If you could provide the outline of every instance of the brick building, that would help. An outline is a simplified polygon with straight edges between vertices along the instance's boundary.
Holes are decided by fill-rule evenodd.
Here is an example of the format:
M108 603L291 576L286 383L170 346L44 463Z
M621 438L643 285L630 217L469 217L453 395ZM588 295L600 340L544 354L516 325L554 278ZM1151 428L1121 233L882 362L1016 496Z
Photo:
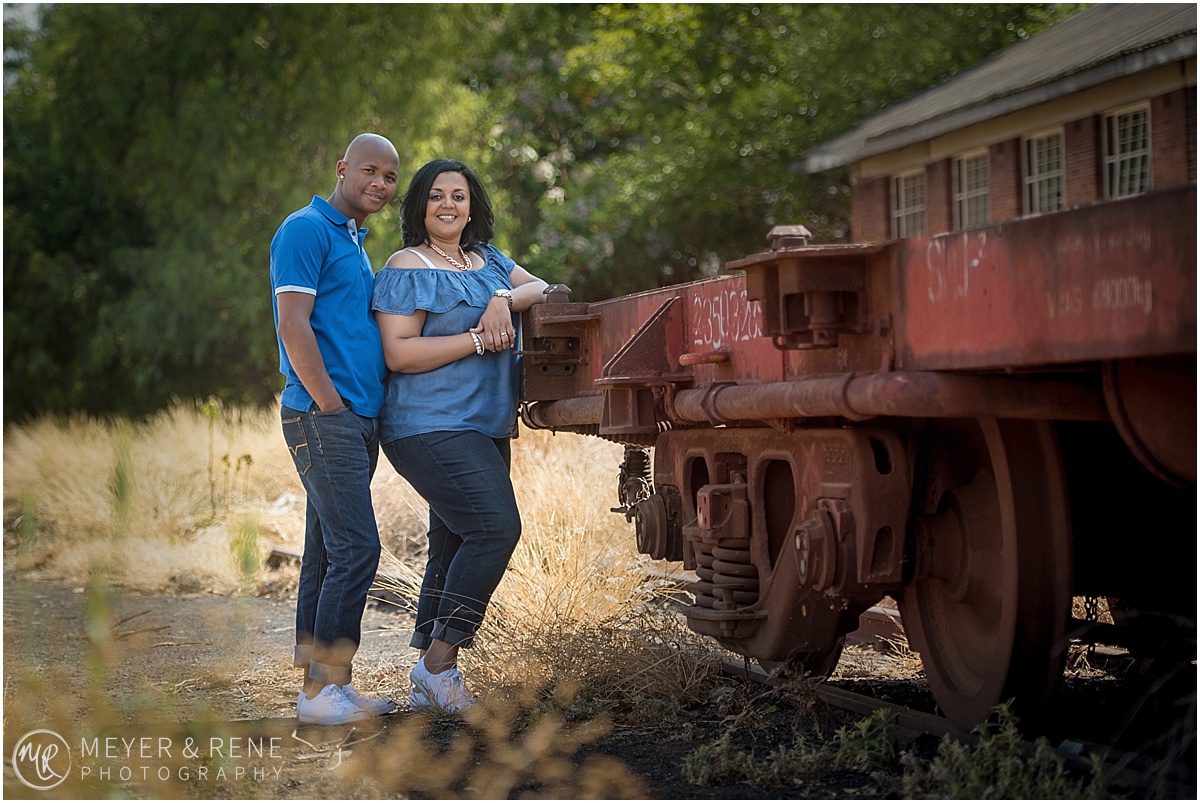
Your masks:
M804 155L805 168L811 173L849 164L852 187L851 239L856 242L877 242L895 238L935 235L1196 182L1196 6L1192 4L1114 4L1093 6L924 93L884 109L849 132Z

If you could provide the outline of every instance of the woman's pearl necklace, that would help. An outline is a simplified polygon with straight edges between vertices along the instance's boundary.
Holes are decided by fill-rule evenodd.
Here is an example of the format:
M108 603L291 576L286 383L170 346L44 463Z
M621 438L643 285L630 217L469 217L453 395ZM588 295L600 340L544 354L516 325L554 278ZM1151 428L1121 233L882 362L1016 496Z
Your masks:
M430 248L457 269L463 271L471 270L473 266L461 245L458 246L459 253L462 258L462 264L430 241L428 239L426 243Z

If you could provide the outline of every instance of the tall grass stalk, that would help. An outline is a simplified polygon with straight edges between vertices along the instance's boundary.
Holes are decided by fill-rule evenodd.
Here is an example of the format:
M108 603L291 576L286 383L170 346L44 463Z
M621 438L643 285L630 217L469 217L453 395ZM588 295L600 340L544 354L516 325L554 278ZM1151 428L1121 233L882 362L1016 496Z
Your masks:
M115 428L115 463L110 484L111 504L113 518L112 537L118 541L125 536L134 502L136 484L134 464L131 452L132 435L128 424L120 423Z
M258 523L256 517L252 515L247 515L242 522L231 546L244 585L252 585L257 578L260 568L259 541L258 536L259 532Z
M26 556L31 552L37 540L38 522L36 497L31 493L24 493L21 498L18 515L14 523L17 533L17 546L21 555Z

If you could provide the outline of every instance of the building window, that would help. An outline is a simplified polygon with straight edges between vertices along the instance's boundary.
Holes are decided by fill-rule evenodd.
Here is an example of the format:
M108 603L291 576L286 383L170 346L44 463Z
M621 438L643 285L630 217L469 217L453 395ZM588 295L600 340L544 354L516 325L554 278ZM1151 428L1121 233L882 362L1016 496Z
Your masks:
M926 185L925 171L921 171L895 176L892 181L892 202L893 236L899 238L918 236L925 232Z
M1057 211L1065 208L1064 189L1064 152L1062 131L1025 139L1025 212L1032 214Z
M1150 159L1150 114L1147 105L1132 109L1126 109L1105 116L1105 139L1106 193L1108 198L1115 199L1135 195L1149 191L1151 178Z
M957 229L988 224L989 188L989 159L987 150L959 157L955 161L955 204Z

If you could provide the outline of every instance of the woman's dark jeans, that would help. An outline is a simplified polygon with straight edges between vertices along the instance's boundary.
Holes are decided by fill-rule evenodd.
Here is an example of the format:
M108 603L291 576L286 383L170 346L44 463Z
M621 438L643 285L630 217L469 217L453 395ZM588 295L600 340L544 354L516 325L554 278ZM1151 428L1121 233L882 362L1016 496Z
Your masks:
M378 461L379 420L360 416L347 409L329 413L312 410L306 412L283 406L281 412L283 433L307 496L305 540L297 598L296 629L297 633L296 666L310 665L309 674L315 681L349 683L349 668L361 639L361 622L369 589L377 571L381 548L369 487Z
M429 558L418 604L416 624L411 646L427 650L435 639L464 648L471 646L488 604L507 567L521 534L521 522L509 473L510 451L509 438L493 439L476 431L425 433L385 443L381 448L389 461L430 506Z

